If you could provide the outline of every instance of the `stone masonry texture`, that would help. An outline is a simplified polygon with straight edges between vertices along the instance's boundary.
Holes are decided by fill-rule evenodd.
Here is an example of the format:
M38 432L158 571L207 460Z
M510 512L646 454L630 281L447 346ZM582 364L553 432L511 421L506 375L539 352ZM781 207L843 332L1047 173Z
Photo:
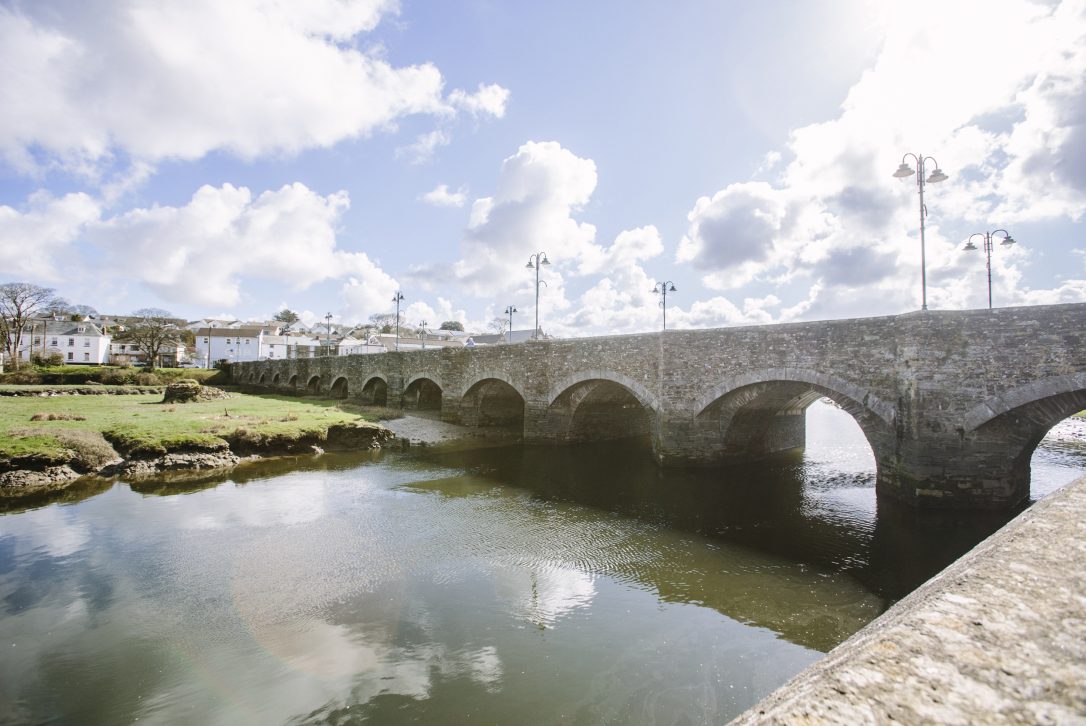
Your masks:
M970 311L922 311L898 316L533 342L486 347L243 363L232 366L233 381L280 391L330 393L361 399L380 381L390 407L439 406L442 419L475 425L518 418L526 442L539 444L647 433L661 465L722 465L803 446L802 411L818 397L827 396L857 419L877 459L877 494L925 507L1013 507L1029 497L1029 456L1045 432L1060 419L1086 408L1086 303Z

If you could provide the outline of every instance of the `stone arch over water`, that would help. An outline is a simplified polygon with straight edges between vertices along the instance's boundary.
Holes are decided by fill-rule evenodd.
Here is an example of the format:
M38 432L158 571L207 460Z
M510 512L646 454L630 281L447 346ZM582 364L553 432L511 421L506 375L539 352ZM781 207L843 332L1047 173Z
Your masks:
M278 372L274 374L272 381L272 385L275 386L279 386L281 377L279 373Z
M895 411L869 391L837 377L802 369L764 369L729 378L700 397L695 405L695 424L699 437L713 453L712 459L732 462L759 459L769 455L803 448L805 441L805 412L811 404L825 396L852 416L859 426L878 461L893 450Z
M290 376L287 386L292 389L297 389L298 378L298 374L294 374Z
M991 471L988 478L991 482L1005 481L1009 498L1026 499L1030 492L1031 460L1038 445L1052 427L1072 415L1086 409L1086 372L1044 379L1006 391L979 404L967 413L960 429L962 441L962 455L975 460L977 468Z
M321 378L319 375L314 375L307 380L306 391L311 394L316 394L320 392Z
M523 394L508 381L495 377L485 377L469 386L461 397L460 406L460 419L465 425L474 426L515 428L523 430L525 402Z
M646 402L646 392L634 390L624 384L612 379L584 377L559 391L548 407L545 427L557 440L570 442L601 441L646 437L651 434L654 416L652 405Z

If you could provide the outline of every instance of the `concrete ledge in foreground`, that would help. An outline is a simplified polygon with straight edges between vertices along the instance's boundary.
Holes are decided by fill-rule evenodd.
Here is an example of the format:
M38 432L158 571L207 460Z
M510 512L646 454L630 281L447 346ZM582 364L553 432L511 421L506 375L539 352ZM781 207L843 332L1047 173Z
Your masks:
M937 723L942 724L1008 723L1039 724L1086 723L1086 480L1085 476L1046 497L803 672L735 720L735 724Z

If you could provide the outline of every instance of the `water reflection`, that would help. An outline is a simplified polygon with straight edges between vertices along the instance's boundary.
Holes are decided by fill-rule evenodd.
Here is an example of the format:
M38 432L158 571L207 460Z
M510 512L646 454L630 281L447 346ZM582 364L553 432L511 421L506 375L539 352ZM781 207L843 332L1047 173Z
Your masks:
M753 703L1004 521L1008 515L924 514L875 502L869 448L847 445L835 409L813 410L809 453L756 467L711 471L662 471L622 445L563 450L522 448L373 458L342 456L265 463L196 483L96 484L98 496L0 517L0 722L81 722L305 723L520 722L631 723L723 721ZM1034 473L1081 466L1086 457L1070 445L1055 457L1039 451Z

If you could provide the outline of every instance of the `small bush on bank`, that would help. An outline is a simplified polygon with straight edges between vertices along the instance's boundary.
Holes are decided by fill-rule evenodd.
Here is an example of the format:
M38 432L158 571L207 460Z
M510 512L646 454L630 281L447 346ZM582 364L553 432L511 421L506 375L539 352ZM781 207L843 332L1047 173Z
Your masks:
M39 352L34 353L31 357L31 362L36 366L61 366L64 362L64 357L62 353L57 351L43 353Z
M62 413L36 413L31 417L30 421L54 421L58 420L73 421L82 421L87 419L83 416L74 414Z

